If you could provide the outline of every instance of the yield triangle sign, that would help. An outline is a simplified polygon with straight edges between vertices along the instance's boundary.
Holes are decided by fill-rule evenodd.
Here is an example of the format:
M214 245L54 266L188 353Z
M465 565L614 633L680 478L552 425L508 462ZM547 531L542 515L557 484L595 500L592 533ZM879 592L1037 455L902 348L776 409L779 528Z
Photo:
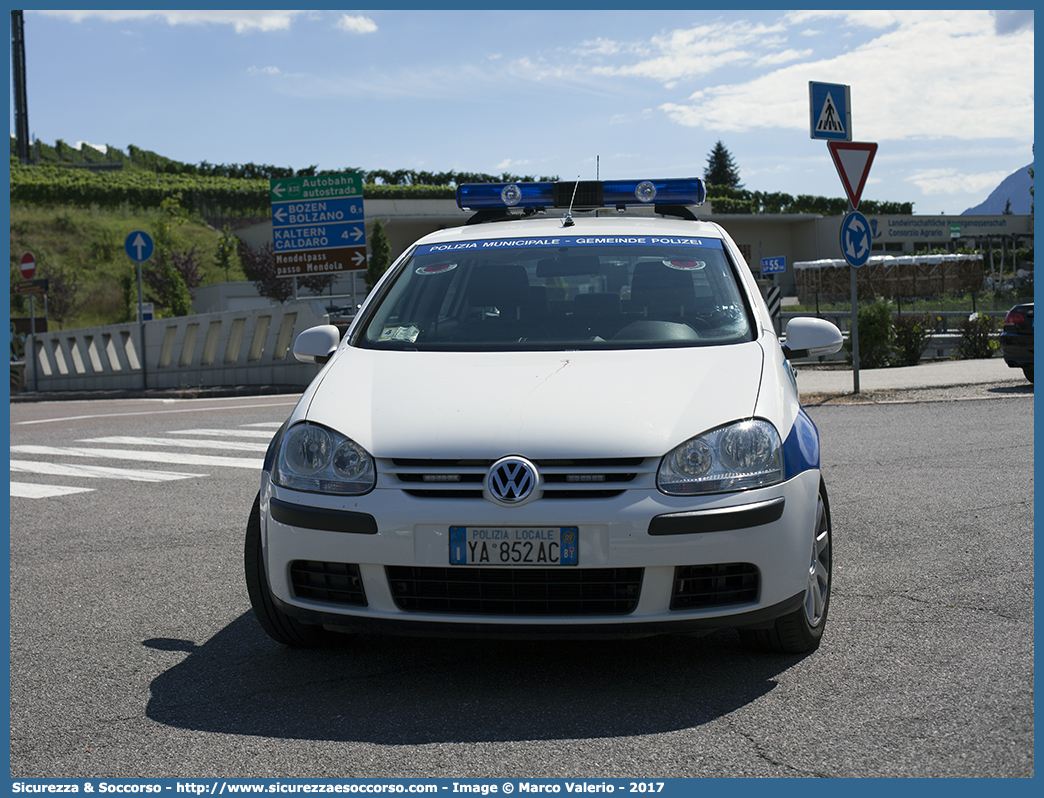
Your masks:
M837 141L828 141L828 147L853 209L857 209L875 155L878 147L877 143Z

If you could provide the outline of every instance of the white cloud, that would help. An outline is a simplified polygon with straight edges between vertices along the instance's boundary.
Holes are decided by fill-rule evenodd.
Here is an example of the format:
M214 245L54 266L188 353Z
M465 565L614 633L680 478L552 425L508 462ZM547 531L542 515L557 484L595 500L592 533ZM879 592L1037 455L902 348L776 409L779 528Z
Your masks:
M668 88L672 88L678 81L708 74L723 67L751 63L764 56L764 51L780 45L784 41L780 36L786 29L780 25L753 24L744 22L717 22L674 30L662 35L652 37L647 45L630 44L625 49L632 52L648 52L648 56L631 65L594 67L594 73L608 76L634 76L650 78L661 82ZM617 52L623 48L613 43L615 50L606 42L599 40L600 52Z
M756 60L755 66L760 67L772 66L804 59L812 55L814 51L810 49L802 50L787 49L776 53L769 54Z
M335 25L340 29L352 33L364 34L376 32L378 28L375 22L370 18L363 16L352 16L344 13L340 18Z
M993 189L1009 176L1009 172L999 171L969 175L960 173L955 169L930 169L918 171L906 178L907 182L912 182L926 195L938 195L979 194Z
M528 165L532 162L529 160L517 160L508 158L497 164L494 168L498 171L504 172L512 169L516 169L519 167Z
M898 23L905 12L897 12L882 10L804 10L787 12L784 18L787 25L802 25L810 21L828 19L840 19L853 26L866 27L878 29L888 28Z
M78 23L90 19L115 22L161 18L170 26L213 24L232 25L238 34L255 30L265 32L277 30L288 30L294 17L307 12L291 10L266 10L262 11L246 10L47 10L30 12L66 19Z
M622 51L623 47L617 42L600 37L598 39L585 41L573 50L574 54L583 56L592 55L613 55Z
M692 94L686 102L665 103L660 108L679 124L719 131L743 131L759 128L809 129L808 82L817 80L850 84L854 138L867 141L949 137L973 139L996 138L1032 141L1034 101L1033 87L1034 37L1030 28L1002 37L996 35L989 11L961 11L957 12L911 12L896 15L899 24L843 54L828 59L792 65L741 84L712 86ZM852 14L858 24L886 27L882 11ZM814 14L825 17L830 12L800 12L803 18Z
M259 68L252 66L248 70L248 74L253 75L276 75L282 73L278 67L270 66Z

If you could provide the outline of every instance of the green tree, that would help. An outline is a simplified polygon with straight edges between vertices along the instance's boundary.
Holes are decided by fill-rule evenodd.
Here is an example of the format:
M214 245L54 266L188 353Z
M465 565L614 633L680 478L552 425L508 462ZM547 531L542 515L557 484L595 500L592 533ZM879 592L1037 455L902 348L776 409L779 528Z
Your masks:
M75 315L84 302L81 296L82 283L76 271L49 263L45 274L48 281L47 310L49 316L58 322L59 330L64 329L64 323Z
M186 220L186 213L181 204L181 195L179 193L162 199L159 217L153 226L154 252L149 265L143 268L143 278L156 293L158 302L168 309L172 316L182 316L191 314L192 290L203 281L198 266L199 259L194 247L182 252L175 250L175 232Z
M229 279L229 274L233 261L237 254L237 243L238 239L232 232L228 225L224 225L218 243L217 249L215 255L215 261L218 268L224 272L226 283Z
M704 173L704 178L709 184L717 186L725 186L735 189L742 189L743 185L740 181L739 171L731 155L720 139L708 157L707 166Z
M365 280L369 291L373 288L388 268L390 261L390 247L381 222L378 218L374 223L369 239L369 260L366 271Z

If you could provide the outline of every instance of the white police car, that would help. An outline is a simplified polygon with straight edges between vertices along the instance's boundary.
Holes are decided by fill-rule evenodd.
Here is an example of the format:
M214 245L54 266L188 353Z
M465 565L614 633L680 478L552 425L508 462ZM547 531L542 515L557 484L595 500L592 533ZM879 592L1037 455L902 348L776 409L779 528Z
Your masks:
M831 570L831 526L816 429L800 406L788 359L837 351L843 338L836 327L818 319L793 320L781 347L757 285L734 242L718 224L697 221L687 206L702 203L706 190L699 179L682 180L461 185L457 204L477 212L465 226L435 232L417 241L389 269L342 340L332 325L305 330L294 345L298 359L326 363L270 446L246 537L246 578L254 613L271 638L291 646L324 646L346 631L527 636L624 636L734 628L768 649L800 653L818 646L827 617Z

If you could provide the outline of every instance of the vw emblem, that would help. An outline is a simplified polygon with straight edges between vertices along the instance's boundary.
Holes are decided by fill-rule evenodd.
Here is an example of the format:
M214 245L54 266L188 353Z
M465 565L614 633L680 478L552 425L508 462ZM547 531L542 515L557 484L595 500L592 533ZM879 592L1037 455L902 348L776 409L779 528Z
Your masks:
M498 503L509 505L516 505L524 502L533 497L539 482L539 477L535 466L526 459L515 456L503 458L492 465L486 477L486 485L487 497Z

